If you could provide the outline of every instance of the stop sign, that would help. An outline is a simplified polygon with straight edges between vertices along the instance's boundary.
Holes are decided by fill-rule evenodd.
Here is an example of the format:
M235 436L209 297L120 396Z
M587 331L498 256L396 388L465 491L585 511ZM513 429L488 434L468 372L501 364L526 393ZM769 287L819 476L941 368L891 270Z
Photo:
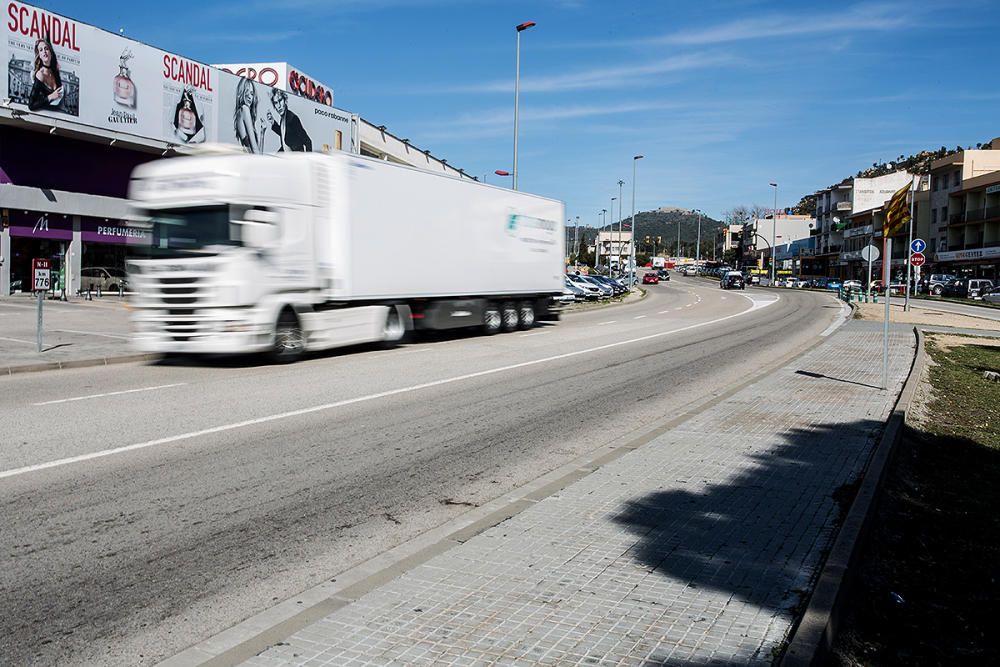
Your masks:
M918 252L914 252L910 257L910 263L914 266L920 267L925 263L926 259L925 254Z

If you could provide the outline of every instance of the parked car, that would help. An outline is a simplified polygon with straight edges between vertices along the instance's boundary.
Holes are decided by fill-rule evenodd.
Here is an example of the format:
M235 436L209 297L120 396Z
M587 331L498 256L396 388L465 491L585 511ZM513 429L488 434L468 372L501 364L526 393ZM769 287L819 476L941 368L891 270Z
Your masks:
M720 279L720 288L725 289L745 289L746 284L742 274L737 271L729 271Z
M596 280L611 289L613 295L617 295L622 294L628 291L624 284L619 282L616 280L607 276L601 275L590 275L589 277Z
M644 284L659 284L659 279L656 273L646 273L643 275L642 282Z
M824 288L828 290L839 290L842 286L842 281L834 279L830 279L825 282Z
M566 305L574 303L577 301L577 296L575 292L566 285L560 295L552 298L557 304Z
M848 280L843 282L842 287L845 290L853 292L859 292L863 291L863 286L860 280Z
M693 266L689 266L684 269L684 276L698 276L698 271L697 267Z
M602 281L591 275L586 276L581 276L582 280L595 286L601 291L601 298L610 298L616 293L611 286L606 284Z
M564 289L574 295L575 301L582 301L587 299L588 293L582 288L572 282L567 278L564 282Z
M127 289L127 279L125 271L121 269L110 267L86 267L81 269L81 281L80 288L82 292L102 290L114 292L120 288Z
M574 275L567 275L566 280L571 284L582 290L588 300L597 300L601 298L603 293L596 285L584 279L585 278L581 275L572 274Z
M983 279L971 278L969 279L960 279L949 282L942 287L941 295L953 297L979 299L984 291L992 290L994 286L993 281L988 279Z
M1000 305L1000 286L996 286L988 289L981 294L982 302Z
M920 291L934 295L942 295L944 285L959 279L955 274L931 274L920 281Z

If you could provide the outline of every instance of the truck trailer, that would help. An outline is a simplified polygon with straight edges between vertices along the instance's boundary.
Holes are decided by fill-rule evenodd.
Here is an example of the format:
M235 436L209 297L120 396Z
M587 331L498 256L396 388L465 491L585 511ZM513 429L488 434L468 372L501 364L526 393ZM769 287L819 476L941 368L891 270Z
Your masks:
M364 343L398 344L412 330L476 328L487 334L531 328L539 319L554 319L553 301L563 290L564 205L559 201L355 155L294 153L258 156L211 148L206 154L159 160L138 167L132 175L129 194L134 204L133 224L151 238L150 246L128 261L134 346L141 351L169 354L269 353L282 362L294 360L311 351Z

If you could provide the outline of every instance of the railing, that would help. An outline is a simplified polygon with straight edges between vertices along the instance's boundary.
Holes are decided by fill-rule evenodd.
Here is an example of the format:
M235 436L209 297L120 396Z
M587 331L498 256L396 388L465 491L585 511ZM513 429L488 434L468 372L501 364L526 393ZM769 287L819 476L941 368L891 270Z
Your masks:
M964 222L964 215L960 213L958 214L953 214L949 216L949 224L958 224Z

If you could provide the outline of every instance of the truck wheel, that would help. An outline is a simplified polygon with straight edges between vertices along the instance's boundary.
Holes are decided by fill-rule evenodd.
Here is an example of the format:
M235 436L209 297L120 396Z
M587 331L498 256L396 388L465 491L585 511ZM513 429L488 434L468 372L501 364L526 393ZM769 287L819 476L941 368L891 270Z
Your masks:
M390 306L386 315L386 319L383 326L382 347L387 348L391 348L396 346L403 341L406 335L407 329L398 308Z
M517 329L519 320L517 307L512 302L505 302L502 307L502 330L505 332L511 332Z
M529 301L524 301L519 304L518 309L518 327L523 330L527 330L533 328L535 324L535 313L533 303Z
M499 308L494 302L488 302L485 307L483 313L483 333L486 335L494 335L500 331L502 322L502 316Z
M279 317L275 329L274 340L271 355L272 359L280 363L288 363L293 362L301 358L305 351L305 338L297 318L291 310L285 309Z

